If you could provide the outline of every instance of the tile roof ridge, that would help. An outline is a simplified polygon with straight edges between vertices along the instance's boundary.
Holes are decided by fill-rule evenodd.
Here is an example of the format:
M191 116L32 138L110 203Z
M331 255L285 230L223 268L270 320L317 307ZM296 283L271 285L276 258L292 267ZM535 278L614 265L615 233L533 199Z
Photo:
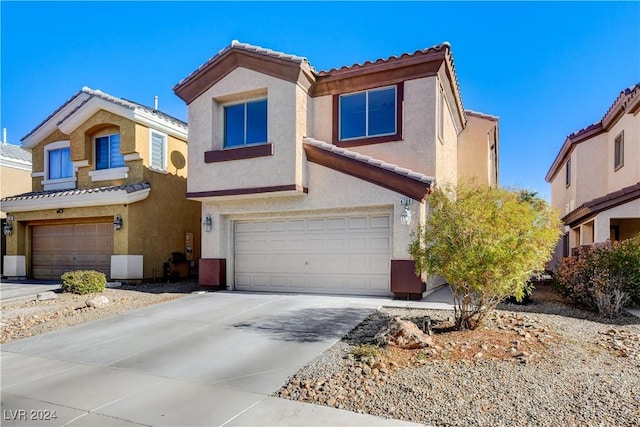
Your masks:
M466 115L487 119L495 121L499 121L499 116L497 116L472 110L466 109L464 111Z
M7 201L22 200L34 198L52 197L56 197L72 195L117 191L123 191L130 193L146 189L151 188L151 184L147 181L138 183L117 185L113 186L108 186L85 188L78 188L54 190L50 190L32 191L16 195L4 197L0 201Z
M19 140L23 141L33 134L39 129L48 121L68 105L75 99L83 93L83 90L80 90L73 95L69 98L55 110L50 114L28 133Z
M450 51L452 45L446 41L437 45L417 50L412 53L406 52L399 55L394 55L384 58L379 58L375 60L366 60L361 63L355 63L351 65L345 65L338 68L332 68L328 70L323 70L316 73L319 75L326 75L340 71L345 71L351 69L359 69L374 64L379 64L393 62L401 59L408 58L420 55L424 55L444 50L446 51Z
M316 72L314 68L306 57L286 53L266 48L259 46L241 42L234 38L231 43L220 50L203 63L195 70L188 75L173 86L173 90L194 78L200 72L232 49L236 49L251 52L270 57L306 65L308 66L312 73Z
M351 158L357 161L364 163L399 174L418 181L431 184L431 185L435 183L435 177L420 173L407 168L378 159L353 151L345 149L311 137L304 137L303 141L313 146L336 154L345 157Z

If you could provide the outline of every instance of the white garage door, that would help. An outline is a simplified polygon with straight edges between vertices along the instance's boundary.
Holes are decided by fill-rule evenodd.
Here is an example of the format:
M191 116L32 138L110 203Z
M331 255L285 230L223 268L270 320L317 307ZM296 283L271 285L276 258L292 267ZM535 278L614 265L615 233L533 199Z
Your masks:
M235 223L235 288L239 290L299 292L368 295L388 295L390 275L390 217L386 215L374 216L360 216L333 218L314 218L241 222Z

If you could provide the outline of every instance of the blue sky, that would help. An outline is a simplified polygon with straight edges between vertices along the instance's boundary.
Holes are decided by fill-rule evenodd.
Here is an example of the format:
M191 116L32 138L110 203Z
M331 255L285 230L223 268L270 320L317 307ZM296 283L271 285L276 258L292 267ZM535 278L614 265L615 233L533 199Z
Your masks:
M621 90L640 82L640 2L392 2L90 2L1 2L1 128L8 128L8 141L20 145L20 139L84 85L151 106L155 95L159 96L161 110L186 121L187 106L173 94L172 87L234 39L307 58L318 71L419 50L448 40L451 44L464 106L469 109L500 116L500 185L532 189L548 199L551 191L543 178L567 135L601 119Z

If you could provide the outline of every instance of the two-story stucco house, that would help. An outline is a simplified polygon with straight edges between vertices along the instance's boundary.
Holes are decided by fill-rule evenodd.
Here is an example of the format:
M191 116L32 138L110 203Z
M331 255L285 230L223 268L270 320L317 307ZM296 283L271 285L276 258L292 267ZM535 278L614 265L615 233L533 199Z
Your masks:
M175 86L173 91L189 105L189 157L188 198L201 201L205 228L202 241L201 284L225 285L231 289L371 295L395 295L419 297L427 290L423 278L417 277L407 249L414 232L428 215L428 196L439 182L456 184L458 178L473 176L484 185L497 185L498 161L497 117L464 111L449 44L445 43L410 54L319 72L304 58L234 41Z
M3 129L3 138L0 144L0 199L7 196L28 191L31 189L31 153L13 144L7 143L6 129ZM1 252L2 258L6 253L6 235L12 231L9 225L6 229L7 222L6 213L0 211L0 230L2 230L1 239ZM0 261L0 274L4 277L4 271Z
M621 92L601 120L568 136L557 155L546 176L546 181L552 184L552 205L564 215L565 234L556 253L556 257L570 255L572 249L601 242L623 240L640 234L640 83Z
M92 269L104 272L110 279L131 280L162 278L166 262L170 261L169 268L184 276L195 271L195 260L199 258L200 216L199 203L185 199L187 170L187 124L153 108L84 87L22 139L23 147L31 151L33 159L31 192L5 197L1 201L1 209L12 216L12 231L7 237L7 254L4 258L5 275L10 276L26 276L38 279L58 279L63 272L80 269Z

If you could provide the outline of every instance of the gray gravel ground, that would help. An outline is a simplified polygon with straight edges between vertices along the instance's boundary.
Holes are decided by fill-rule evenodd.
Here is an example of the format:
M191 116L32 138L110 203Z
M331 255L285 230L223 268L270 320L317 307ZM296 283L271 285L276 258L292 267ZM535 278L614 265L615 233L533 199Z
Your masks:
M282 397L338 407L358 412L440 426L640 426L640 319L629 316L610 321L579 309L564 307L571 316L543 312L562 312L562 306L557 304L536 304L533 308L539 313L526 313L527 307L502 305L512 311L497 311L486 330L514 336L506 341L508 348L481 344L481 348L473 348L478 342L471 342L468 335L457 339L451 332L440 335L439 341L442 345L430 351L405 351L401 355L383 350L381 356L360 360L352 354L359 343L367 342L393 316L400 316L408 319L428 315L435 319L447 319L453 312L383 309L292 377L290 382L276 394ZM469 357L444 357L456 354L453 349L468 349ZM491 352L499 357L489 357ZM436 332L434 342L439 340Z

